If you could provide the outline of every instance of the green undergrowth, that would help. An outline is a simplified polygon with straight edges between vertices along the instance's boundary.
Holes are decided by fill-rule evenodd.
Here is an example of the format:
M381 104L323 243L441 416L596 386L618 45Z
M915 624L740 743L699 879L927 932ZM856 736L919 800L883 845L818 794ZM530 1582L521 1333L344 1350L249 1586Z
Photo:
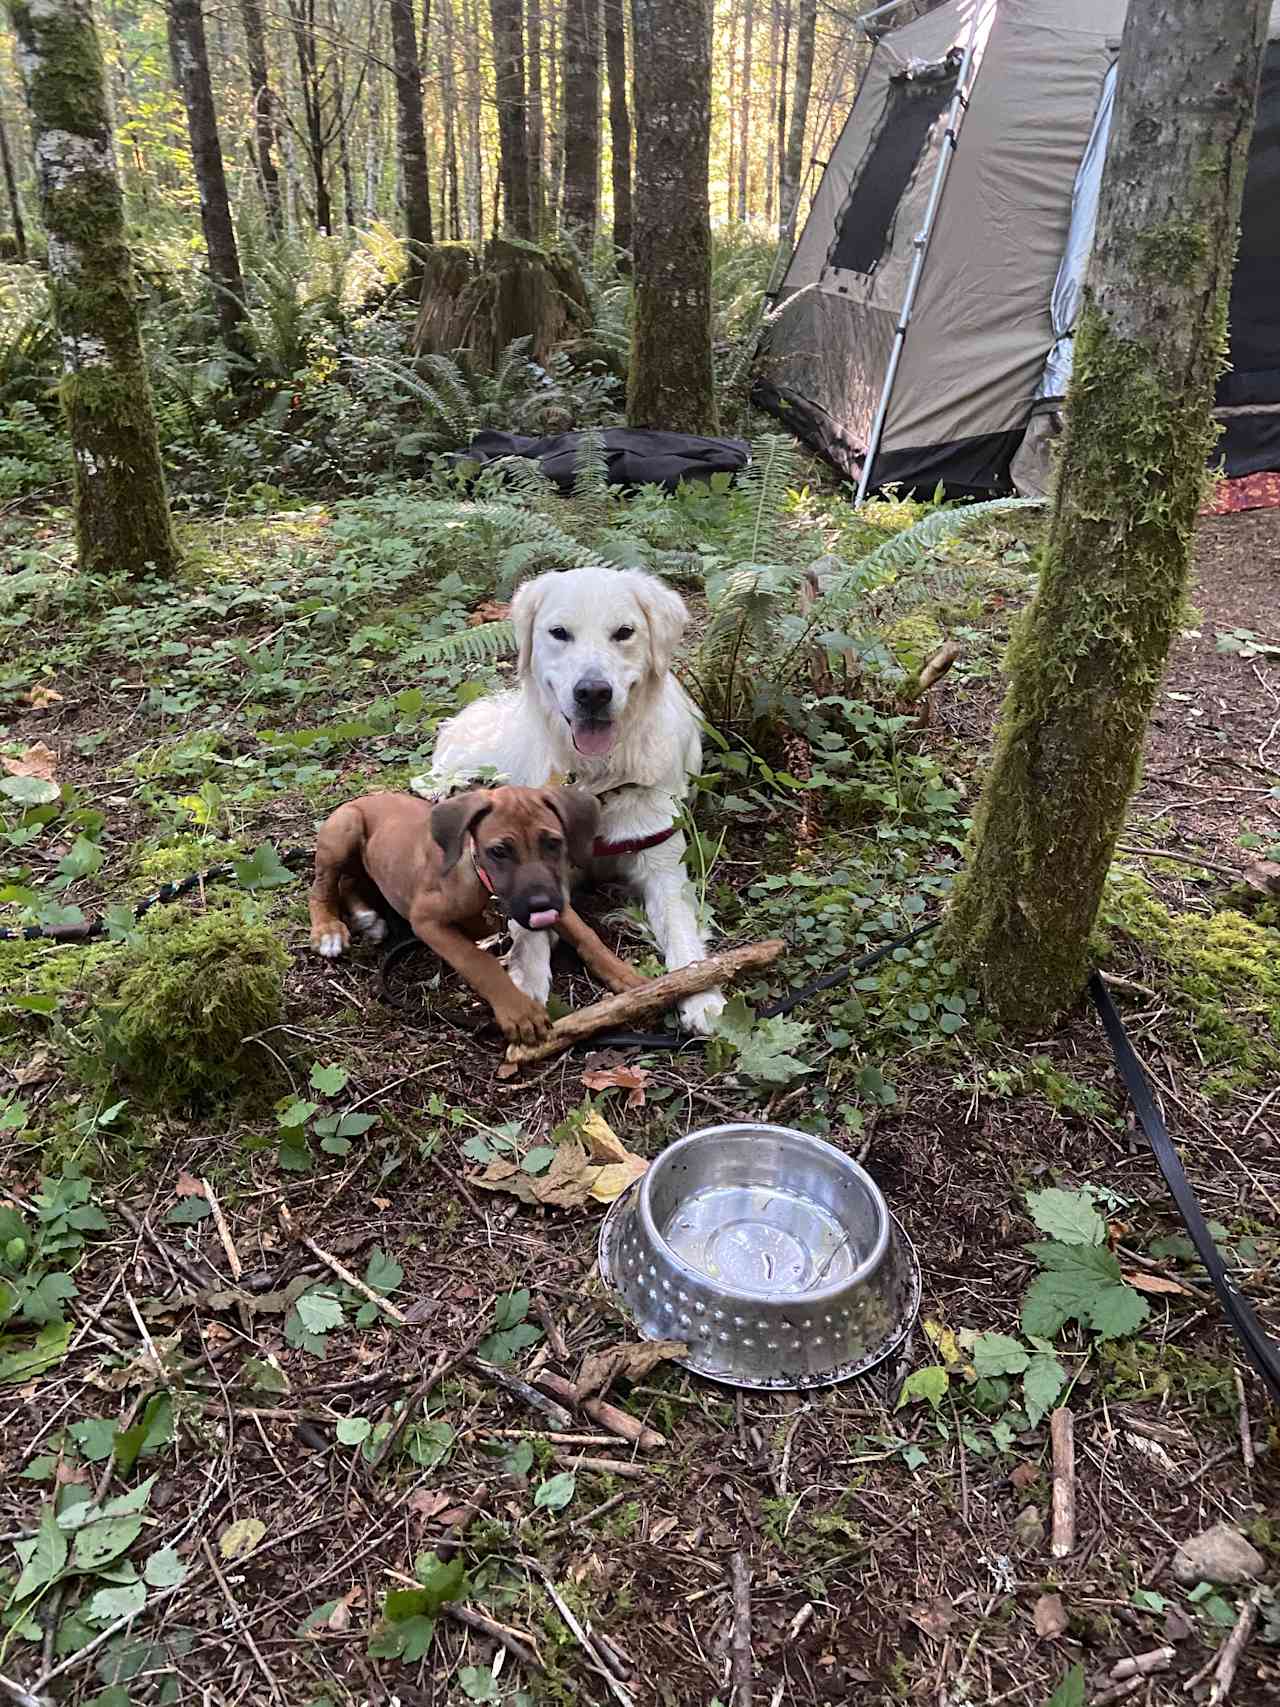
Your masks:
M247 1083L267 1076L272 1057L247 1040L281 1021L284 1001L284 977L290 961L277 927L264 921L254 906L231 902L195 916L178 907L160 907L147 916L135 939L107 970L92 1023L101 1051L100 1059L116 1082L140 1103L180 1109L224 1098Z
M1111 931L1134 940L1149 965L1142 975L1169 1005L1172 1018L1209 1070L1201 1088L1210 1096L1225 1097L1232 1091L1268 1090L1280 1077L1280 931L1227 907L1209 914L1169 911L1139 878L1122 878L1111 883L1104 906L1104 921Z

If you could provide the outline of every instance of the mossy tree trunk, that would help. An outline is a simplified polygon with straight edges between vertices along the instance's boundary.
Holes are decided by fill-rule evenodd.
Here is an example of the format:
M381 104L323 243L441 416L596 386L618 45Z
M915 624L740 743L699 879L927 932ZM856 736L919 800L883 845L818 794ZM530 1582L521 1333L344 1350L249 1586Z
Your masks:
M623 271L629 270L633 238L632 221L632 130L628 91L625 15L625 0L604 0L604 33L609 96L609 112L611 147L611 178L613 202L613 246L621 253L620 264Z
M229 350L246 357L249 350L245 296L211 85L208 54L201 0L167 0L166 8L171 61L186 112L193 165L198 190L202 225L220 337Z
M530 205L530 174L526 124L525 55L521 0L490 0L500 157L500 177L505 228L513 235L527 239L533 235Z
M707 434L718 429L711 342L711 270L708 186L711 92L711 0L633 0L636 118L634 217L635 302L627 413L630 426Z
M19 261L25 261L27 253L25 225L3 111L2 90L0 88L0 169L3 173L13 228L13 258Z
M397 129L405 231L411 255L410 281L422 281L426 253L433 241L421 76L412 0L390 0L390 22L397 107Z
M276 137L275 101L270 83L263 16L260 0L240 0L240 12L245 39L250 85L253 102L257 172L269 228L272 236L278 239L285 233L279 176L273 153Z
M809 109L815 48L817 0L799 0L796 22L794 52L794 80L780 194L780 221L785 238L793 230L804 171L804 144Z
M599 206L600 188L601 31L600 0L565 0L563 15L562 113L563 117L563 182L562 225L588 257L594 243Z
M18 57L31 117L41 214L47 235L51 293L63 355L61 395L73 451L75 506L79 562L87 573L171 573L177 562L148 375L141 346L134 279L125 236L121 190L114 159L103 61L89 0L5 0L18 40Z
M529 177L530 218L532 234L536 240L543 236L546 224L545 149L545 119L543 89L543 24L540 0L527 0L525 21L527 77L527 142Z
M1269 6L1268 0L1237 0L1212 8L1197 0L1132 0L1126 20L1110 145L1100 196L1095 249L1075 338L1074 368L1056 496L1035 599L1011 647L1009 688L976 825L972 858L947 920L948 948L969 968L994 1011L1007 1022L1041 1029L1074 1001L1087 976L1089 940L1139 764L1147 725L1183 605L1194 529L1215 430L1211 413L1215 381L1223 365L1230 277Z

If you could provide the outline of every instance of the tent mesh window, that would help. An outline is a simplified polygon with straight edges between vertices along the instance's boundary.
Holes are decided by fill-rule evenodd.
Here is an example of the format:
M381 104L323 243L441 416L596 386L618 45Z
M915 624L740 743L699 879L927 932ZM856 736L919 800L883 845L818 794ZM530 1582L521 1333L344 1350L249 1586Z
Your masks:
M891 82L882 118L845 204L828 262L832 268L867 275L873 273L884 252L901 200L917 169L933 127L953 98L962 56L953 52L941 65L929 67L923 75L904 73Z

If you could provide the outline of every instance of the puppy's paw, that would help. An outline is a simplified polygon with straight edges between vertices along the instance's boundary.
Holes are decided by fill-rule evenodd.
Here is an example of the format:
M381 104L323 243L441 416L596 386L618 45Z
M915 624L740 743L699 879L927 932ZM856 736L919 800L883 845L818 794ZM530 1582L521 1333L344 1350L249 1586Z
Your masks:
M725 1001L723 994L716 989L689 996L679 1007L680 1028L692 1034L705 1036L711 1033L716 1019L724 1011Z
M366 907L353 907L350 912L351 923L360 933L364 941L371 944L380 944L387 935L387 922L376 912Z
M640 988L651 982L645 976L623 962L621 971L612 974L605 980L610 990L617 994Z
M540 1041L549 1035L552 1023L544 1005L528 998L521 999L517 996L504 1003L501 1008L495 1009L495 1018L504 1035L509 1042L532 1044Z
M337 959L350 945L350 933L346 925L340 922L335 922L326 926L314 928L311 934L311 945L318 954L327 959Z

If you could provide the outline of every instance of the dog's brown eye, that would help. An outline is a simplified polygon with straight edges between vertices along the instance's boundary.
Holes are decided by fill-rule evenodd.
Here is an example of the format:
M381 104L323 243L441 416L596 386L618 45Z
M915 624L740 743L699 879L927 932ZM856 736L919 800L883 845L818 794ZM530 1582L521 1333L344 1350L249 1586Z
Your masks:
M543 839L543 844L545 851L551 854L558 854L562 849L564 844L561 838L552 836L545 836Z
M567 642L571 640L572 636L570 632L562 626L556 626L549 630L550 636L554 639L561 642Z
M489 857L500 861L505 860L511 857L511 850L505 844L495 844L486 850Z
M635 630L633 626L623 626L613 632L612 639L616 642L623 642L628 640L633 637Z

